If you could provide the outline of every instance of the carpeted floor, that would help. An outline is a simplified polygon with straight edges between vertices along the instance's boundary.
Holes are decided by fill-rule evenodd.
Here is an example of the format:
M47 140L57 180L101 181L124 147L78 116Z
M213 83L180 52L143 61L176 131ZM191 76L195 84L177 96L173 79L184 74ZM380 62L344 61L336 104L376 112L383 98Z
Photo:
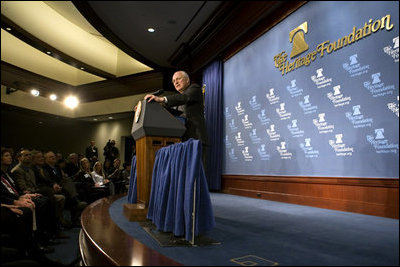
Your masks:
M217 244L190 247L182 246L162 246L143 229L138 222L130 222L123 216L123 204L127 202L126 196L117 200L110 206L110 215L116 224L127 233L146 245L175 260L185 265L221 266L254 265L314 266L318 265L327 266L399 266L399 221L393 219L310 207L216 193L210 193L217 227L203 235L214 240Z

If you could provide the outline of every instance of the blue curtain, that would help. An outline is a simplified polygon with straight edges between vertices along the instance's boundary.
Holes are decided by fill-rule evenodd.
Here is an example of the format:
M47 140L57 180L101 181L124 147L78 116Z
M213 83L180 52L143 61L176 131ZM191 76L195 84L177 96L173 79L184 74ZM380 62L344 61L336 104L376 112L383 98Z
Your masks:
M207 158L207 163L206 174L208 183L210 190L221 190L221 184L222 162L223 118L223 92L222 88L223 70L223 62L219 60L210 64L203 72L203 85L205 85L205 115L208 139Z
M137 181L136 162L136 156L135 154L132 158L131 166L130 177L128 192L128 197L127 199L128 203L133 204L137 202L137 187L136 183Z
M210 230L215 226L215 223L209 191L202 163L202 143L198 140L190 139L185 142L176 144L161 148L157 151L153 170L151 191L147 218L151 220L156 225L157 229L166 232L172 232L177 236L184 236L187 241L191 240L192 232L192 225L193 201L195 198L195 236L202 232ZM193 190L196 183L196 191Z

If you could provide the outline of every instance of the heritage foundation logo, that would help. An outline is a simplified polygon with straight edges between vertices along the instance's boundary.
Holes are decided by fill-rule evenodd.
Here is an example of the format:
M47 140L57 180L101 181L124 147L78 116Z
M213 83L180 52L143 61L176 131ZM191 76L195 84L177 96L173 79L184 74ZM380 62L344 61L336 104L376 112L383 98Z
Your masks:
M276 125L272 124L269 126L271 127L266 130L268 135L269 135L270 141L276 141L280 139L280 134L278 134L275 130L275 126Z
M234 148L231 148L228 154L230 160L234 162L238 160L237 155L236 157Z
M280 98L280 97L275 95L274 90L274 88L270 88L269 91L270 92L266 94L266 97L271 105L274 104L278 103Z
M317 128L320 134L322 133L326 133L333 132L334 128L334 124L330 125L325 121L325 113L321 113L319 114L318 115L318 119L313 119L313 123Z
M332 82L332 78L328 78L324 77L323 72L323 68L320 68L316 70L317 75L313 75L311 76L311 80L316 84L317 88L323 88L327 86L330 86Z
M335 135L335 140L329 140L329 143L334 150L336 154L336 156L352 156L352 155L354 151L353 147L347 147L345 143L343 143L343 134L340 133Z
M292 80L291 83L291 85L286 86L286 88L290 94L292 96L290 97L295 97L301 95L303 91L303 89L302 88L298 88L296 84L296 80Z
M352 97L344 97L340 90L341 86L340 85L336 85L338 86L333 87L333 93L331 92L327 93L327 97L331 100L334 105L334 107L338 107L350 104L351 98Z
M246 114L242 120L242 122L244 126L245 129L249 129L252 128L253 124L253 123L250 122L248 118L248 114Z
M246 146L244 149L243 151L242 149L242 154L243 156L245 161L251 161L253 160L253 156L251 155L250 155L249 151L249 147Z
M281 159L291 159L292 155L292 153L287 150L286 146L286 142L284 141L283 140L280 144L280 146L277 146L277 151L279 152Z
M397 104L396 102L392 102L387 104L389 110L391 110L398 118L399 116L399 96L397 96Z
M364 87L370 91L372 93L373 97L378 97L386 95L392 95L394 90L395 90L395 86L391 85L385 86L384 82L382 82L380 78L382 73L378 72L380 73L375 73L371 75L372 82L368 81L364 82Z
M276 111L280 118L280 120L283 120L290 119L291 115L291 113L286 111L285 108L285 104L283 101L279 106L281 107L277 108L276 107Z
M297 120L292 120L292 123L287 125L287 127L291 133L293 138L298 137L302 137L304 135L304 131L299 129L299 127L297 125Z
M241 132L238 132L235 136L235 141L236 139L237 146L242 146L244 145L244 141L241 137Z
M348 62L342 64L343 68L350 74L350 77L353 77L368 73L368 71L370 67L369 65L365 65L361 66L357 59L358 55L356 54L349 56L350 63L346 63Z
M245 111L241 106L241 102L239 101L235 107L236 112L237 110L237 115L243 115Z
M253 111L258 110L261 108L261 104L258 103L256 97L257 96L252 96L251 100L249 102L250 106Z
M384 133L384 128L379 128L374 130L375 134L376 135L367 135L366 138L369 143L375 148L377 154L378 153L392 153L397 154L399 149L399 145L397 144L389 144L389 141L385 138Z
M257 144L261 143L261 138L258 137L256 132L256 128L254 128L249 134L250 137L253 144Z
M387 54L393 58L395 63L399 62L399 36L393 38L393 47L390 46L390 45L383 48L383 51Z
M288 61L288 56L285 51L280 52L279 54L275 55L273 59L275 67L281 72L282 76L301 67L310 65L317 57L318 54L321 59L324 55L328 55L365 38L372 34L385 29L388 31L392 30L394 26L391 22L391 15L387 14L381 18L374 21L371 19L364 23L364 27L357 29L355 25L349 34L344 36L333 42L325 41L317 45L315 50L310 52L304 56L299 56L292 62ZM289 33L289 42L293 42L293 47L290 56L291 60L294 57L299 55L308 49L308 45L304 39L304 33L308 33L308 25L306 21ZM363 70L353 70L354 74L350 75L361 75ZM346 70L347 65L343 66Z
M257 149L258 155L259 153L260 160L270 160L270 153L269 155L265 149L266 144L265 146L265 144L260 144L262 145L258 148Z
M319 156L319 152L318 150L314 150L312 146L311 145L311 138L305 138L304 141L304 143L300 143L300 147L303 151L305 155L306 158L317 158Z
M267 117L265 113L265 109L262 109L258 115L257 116L259 120L262 125L266 125L270 122L270 118L267 118Z
M317 111L318 107L319 106L313 105L310 102L310 97L311 96L307 95L305 96L304 97L304 101L300 101L299 104L300 106L303 110L305 115L308 114L315 113Z
M358 128L371 127L373 122L373 119L371 118L364 118L364 115L360 112L361 107L360 105L356 105L352 107L353 111L354 112L346 112L345 115L350 121L353 124L354 128Z
M224 114L225 112L225 117L226 119L230 119L232 116L229 110L229 107L225 107L225 111Z

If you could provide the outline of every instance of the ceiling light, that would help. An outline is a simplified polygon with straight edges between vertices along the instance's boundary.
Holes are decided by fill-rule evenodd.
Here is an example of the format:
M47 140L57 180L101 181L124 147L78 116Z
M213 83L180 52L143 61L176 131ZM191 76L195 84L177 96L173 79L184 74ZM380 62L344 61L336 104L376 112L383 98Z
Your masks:
M95 118L92 120L96 121L99 119Z
M45 52L50 55L52 53L49 51Z
M113 117L111 116L107 117L110 119L113 119Z
M7 31L11 31L12 29L9 27L6 28Z
M68 108L73 109L79 104L79 100L74 96L68 96L64 101L64 103Z
M148 32L154 32L156 30L153 28L148 28L148 30L147 28Z
M81 70L85 70L85 68L84 67L80 67Z
M36 97L39 96L40 92L38 90L34 89L33 89L30 91L32 95Z
M57 99L57 95L53 94L52 94L49 96L50 100L55 101Z

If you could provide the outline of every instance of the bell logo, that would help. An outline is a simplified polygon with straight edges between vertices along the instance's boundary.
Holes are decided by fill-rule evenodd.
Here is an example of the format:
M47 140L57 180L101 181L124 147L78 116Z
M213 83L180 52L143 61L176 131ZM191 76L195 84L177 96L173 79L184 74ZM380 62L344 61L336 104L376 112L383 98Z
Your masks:
M308 50L309 47L304 38L304 33L308 33L308 26L307 21L306 21L296 28L289 33L289 39L290 43L293 43L292 52L291 50L290 58L292 58L298 55L307 50Z

